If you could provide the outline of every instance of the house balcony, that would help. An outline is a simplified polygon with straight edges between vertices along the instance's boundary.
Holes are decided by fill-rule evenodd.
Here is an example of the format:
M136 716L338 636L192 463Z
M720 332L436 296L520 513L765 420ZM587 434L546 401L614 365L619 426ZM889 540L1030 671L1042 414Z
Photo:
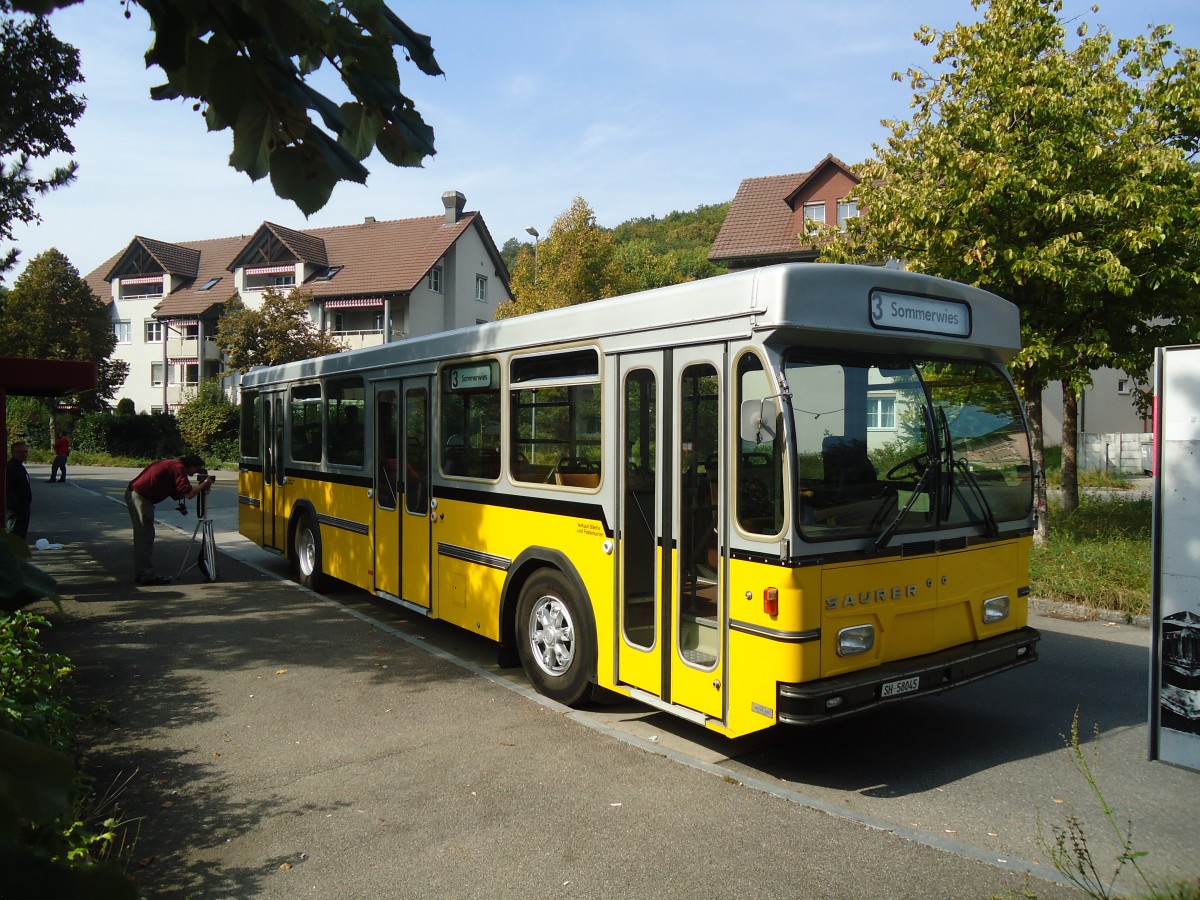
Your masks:
M330 332L332 336L344 344L350 350L379 346L384 343L384 337L382 329L368 329L364 330L347 330Z
M167 341L167 356L169 360L184 359L219 359L219 352L215 340L211 337L206 337L201 348L201 342L195 337L187 338L173 334Z
M199 385L193 382L173 383L167 386L166 399L168 407L174 410L195 396ZM162 393L162 385L157 385L153 387L155 394L155 406L159 403Z

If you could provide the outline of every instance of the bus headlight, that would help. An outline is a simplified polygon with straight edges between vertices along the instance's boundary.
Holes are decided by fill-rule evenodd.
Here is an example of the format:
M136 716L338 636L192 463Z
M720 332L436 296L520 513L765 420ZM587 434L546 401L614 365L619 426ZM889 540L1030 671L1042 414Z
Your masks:
M984 601L983 606L983 620L984 624L989 624L998 622L1008 617L1010 610L1010 598L1006 595L997 597L990 598Z
M837 655L844 657L861 654L870 651L874 645L874 625L867 624L844 628L839 631L837 637Z

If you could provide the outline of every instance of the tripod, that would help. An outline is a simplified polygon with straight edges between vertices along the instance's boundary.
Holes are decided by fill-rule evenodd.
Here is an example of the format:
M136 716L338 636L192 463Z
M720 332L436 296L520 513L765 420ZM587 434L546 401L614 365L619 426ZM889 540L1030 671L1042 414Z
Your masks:
M213 521L207 514L207 504L209 489L206 488L196 496L196 509L197 521L176 581L192 568L198 567L207 582L214 582L217 578L217 563ZM189 567L188 562L192 545L196 543L198 535L200 539L197 560Z

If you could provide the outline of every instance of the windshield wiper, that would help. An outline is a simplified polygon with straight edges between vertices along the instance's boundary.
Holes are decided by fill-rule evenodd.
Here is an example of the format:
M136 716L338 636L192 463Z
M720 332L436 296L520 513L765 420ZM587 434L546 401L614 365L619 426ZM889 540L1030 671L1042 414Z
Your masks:
M875 550L883 549L894 535L899 526L914 504L919 495L923 492L926 483L933 471L940 468L940 462L935 458L931 457L928 465L915 485L911 495L903 508L876 540L874 546Z
M992 509L976 478L965 461L960 459L954 459L952 465L961 471L977 499L984 514L989 536L994 537L999 537L999 529Z

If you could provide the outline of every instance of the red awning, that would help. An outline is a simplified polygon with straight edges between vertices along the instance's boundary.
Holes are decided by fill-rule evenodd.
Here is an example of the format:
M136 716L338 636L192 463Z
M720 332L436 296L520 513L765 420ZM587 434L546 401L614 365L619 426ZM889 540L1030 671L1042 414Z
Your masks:
M274 265L264 266L246 267L244 271L246 275L292 274L295 274L295 264L288 264L286 265Z
M120 277L119 281L122 285L145 284L163 284L164 275L131 277Z
M381 298L361 298L359 299L334 299L325 302L325 309L346 308L379 307L384 305L384 300Z

